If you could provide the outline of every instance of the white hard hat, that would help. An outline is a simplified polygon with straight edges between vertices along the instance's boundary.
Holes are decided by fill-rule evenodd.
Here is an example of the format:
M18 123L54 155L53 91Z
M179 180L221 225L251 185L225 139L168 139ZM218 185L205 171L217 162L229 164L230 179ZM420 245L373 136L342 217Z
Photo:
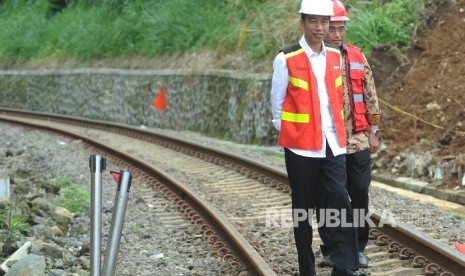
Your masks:
M331 0L302 0L301 5L299 12L299 13L324 16L332 16L334 15L333 10L333 6Z

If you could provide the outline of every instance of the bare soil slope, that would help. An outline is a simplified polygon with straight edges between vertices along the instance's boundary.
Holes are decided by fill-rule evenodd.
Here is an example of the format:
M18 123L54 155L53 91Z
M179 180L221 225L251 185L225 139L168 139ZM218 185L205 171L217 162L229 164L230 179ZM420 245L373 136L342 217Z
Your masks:
M465 41L465 0L437 0L431 2L433 12L428 20L428 28L416 40L406 56L397 54L388 46L377 49L372 56L371 60L383 112L383 139L388 149L377 157L387 159L378 169L399 175L412 175L412 167L416 176L447 189L458 188L461 184L465 169L465 50L463 46ZM437 179L437 175L443 176L441 180ZM440 168L442 173L437 173Z
M392 150L401 151L414 144L415 129L414 114L427 122L417 120L416 125L417 142L423 139L419 146L424 145L424 150L438 148L439 156L465 154L465 50L463 46L465 41L465 0L457 1L439 1L438 9L429 22L432 28L421 35L415 43L414 48L410 50L409 68L405 75L393 75L390 85L384 85L380 87L379 96L394 106L390 107L383 103L384 119L384 140L391 146ZM393 108L398 108L410 114L403 114Z

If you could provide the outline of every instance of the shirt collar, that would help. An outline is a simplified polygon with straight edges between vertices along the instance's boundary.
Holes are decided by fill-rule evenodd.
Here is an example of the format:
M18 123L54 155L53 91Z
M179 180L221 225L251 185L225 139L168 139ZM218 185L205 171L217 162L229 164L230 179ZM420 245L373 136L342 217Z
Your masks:
M309 56L313 55L314 54L318 54L312 50L308 44L305 38L305 34L304 36L303 34L299 42L300 45ZM320 54L326 56L326 47L323 41L322 44L322 50Z

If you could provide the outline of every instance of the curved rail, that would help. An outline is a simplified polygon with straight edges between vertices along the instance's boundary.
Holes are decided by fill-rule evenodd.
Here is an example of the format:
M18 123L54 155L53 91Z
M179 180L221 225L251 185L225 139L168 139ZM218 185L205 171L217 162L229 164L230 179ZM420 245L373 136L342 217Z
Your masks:
M247 158L224 151L201 145L176 137L137 127L110 122L65 115L50 114L46 113L27 111L5 108L0 108L0 114L11 115L15 115L24 117L41 118L48 120L52 119L57 121L76 122L74 123L90 126L96 128L119 133L128 130L134 131L144 135L154 136L167 142L172 144L197 149L195 150L214 157L218 157L226 162L230 162L247 167L253 167L254 171L266 176L272 177L273 179L283 183L288 183L287 177L286 173L262 164L254 162Z
M413 263L420 262L424 262L424 258L431 261L428 268L444 268L444 272L448 272L457 275L462 275L465 271L465 258L464 256L441 243L415 230L400 222L387 220L378 212L374 212L371 217L375 224L378 225L383 222L380 231L389 237L389 242L396 241L400 242L402 248L398 248L398 252L401 249L409 249L414 251L422 254L414 257ZM382 239L379 236L378 239Z
M197 211L212 224L212 228L216 229L228 246L243 263L257 275L276 275L275 273L266 262L250 244L235 228L220 211L199 196L188 187L172 178L154 166L138 158L110 147L95 140L81 135L56 128L45 126L4 117L0 116L1 121L28 126L58 133L81 140L88 144L121 158L152 175L153 175L163 183L170 187L171 190L190 205L194 206Z
M394 226L386 222L378 229L384 234L378 237L379 241L385 239L384 243L400 242L401 246L397 249L403 253L408 252L409 257L415 257L414 262L418 261L421 265L426 266L426 269L440 270L445 275L461 275L465 269L465 257L459 253L417 231L397 221ZM193 148L207 155L217 157L222 159L226 162L230 162L253 170L258 173L250 177L260 178L265 182L270 182L276 184L276 182L287 183L287 177L286 173L270 167L230 153L200 145L174 137L157 133L153 131L112 123L86 119L69 116L63 116L34 112L30 112L8 109L0 109L0 113L21 116L31 116L35 118L39 117L61 121L65 120L98 128L104 128L109 131L114 131L119 133L129 130L137 132L144 135L157 136L157 138L166 140L167 142L185 147ZM224 230L227 235L233 235L235 231L233 227L225 221L224 226L229 230ZM378 225L382 218L380 214L375 212L370 218ZM187 188L177 191L188 196L192 196ZM149 168L152 166L141 161L140 166ZM245 257L254 259L257 256L253 254ZM254 267L259 267L263 264L260 260ZM290 187L285 187L280 189L288 192ZM8 120L1 116L0 120ZM242 242L248 243L244 239Z

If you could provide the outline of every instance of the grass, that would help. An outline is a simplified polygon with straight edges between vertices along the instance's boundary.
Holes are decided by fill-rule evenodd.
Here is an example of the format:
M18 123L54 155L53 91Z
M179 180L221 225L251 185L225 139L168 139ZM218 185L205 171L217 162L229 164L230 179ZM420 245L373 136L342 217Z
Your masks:
M298 11L300 1L288 0L226 0L222 1L210 0L173 0L167 1L151 0L0 0L0 61L17 62L45 59L76 59L84 61L124 56L137 56L153 57L191 51L214 50L219 58L227 54L242 55L252 62L272 59L278 50L297 40L301 34ZM387 44L403 48L409 45L412 37L424 23L421 18L424 13L426 0L381 0L375 1L347 0L350 16L348 38L352 43L361 46L368 54L375 46Z
M460 212L452 211L450 211L449 214L449 216L462 220L464 223L465 221L465 214Z
M90 193L84 185L80 185L72 182L71 177L66 176L58 178L53 184L60 188L59 194L60 196L57 205L61 205L72 213L77 214L82 213L90 208Z
M135 226L134 228L133 226L132 232L135 233L139 234L144 232L145 230L145 229L139 226Z
M424 25L424 21L422 21L422 17L425 10L425 1L398 0L396 1L385 1L383 5L379 6L376 1L365 3L367 1L358 1L358 6L349 5L350 15L351 19L348 24L347 40L363 48L365 53L370 54L374 47L384 45L389 45L397 47L402 50L406 49L410 44L411 40Z

